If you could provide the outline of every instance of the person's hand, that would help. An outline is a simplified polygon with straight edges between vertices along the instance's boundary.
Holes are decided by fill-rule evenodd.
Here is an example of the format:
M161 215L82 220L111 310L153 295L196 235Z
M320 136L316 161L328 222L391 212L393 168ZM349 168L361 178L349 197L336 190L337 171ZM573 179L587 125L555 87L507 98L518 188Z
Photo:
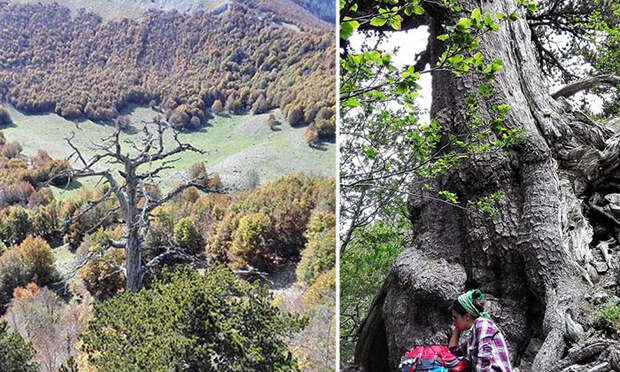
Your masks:
M452 334L449 340L448 348L456 347L458 344L458 343L460 336L460 332L456 326L452 325Z
M460 331L456 326L452 325L452 335L457 337L457 339L460 335Z

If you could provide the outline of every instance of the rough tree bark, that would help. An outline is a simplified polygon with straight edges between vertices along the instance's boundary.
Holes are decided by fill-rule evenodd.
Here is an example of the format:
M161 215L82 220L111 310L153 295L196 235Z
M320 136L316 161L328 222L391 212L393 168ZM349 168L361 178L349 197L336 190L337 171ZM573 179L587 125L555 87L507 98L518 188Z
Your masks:
M607 221L607 232L597 237L591 225L597 223L582 206L596 192L620 192L620 135L592 121L569 106L563 98L553 99L544 85L526 21L521 17L515 23L500 25L500 32L485 35L480 50L488 58L500 58L504 68L497 74L492 99L482 102L480 112L484 117L493 103L505 103L513 106L502 125L509 129L525 127L524 140L508 152L466 159L455 171L436 181L436 189L445 189L455 192L461 200L477 200L499 190L507 199L501 203L499 218L489 218L472 209L459 209L422 197L420 185L412 185L412 192L420 195L411 199L410 206L417 235L413 246L406 248L396 261L360 330L354 363L364 371L394 371L402 355L413 346L432 343L447 344L450 321L449 305L464 290L476 287L487 293L489 310L506 335L514 364L533 371L552 371L565 355L568 343L580 338L583 331L576 325L584 316L583 301L590 281L585 267L592 258L590 246L599 240L620 239L618 227ZM458 76L446 71L434 71L431 116L453 134L468 134L473 130L466 117L465 99L481 82L474 75ZM430 61L436 61L444 49L438 35L445 33L442 24L455 24L460 16L438 8L430 2L422 2L428 15ZM513 0L474 1L460 1L466 12L478 7L483 12L511 14L517 7Z
M122 269L126 276L126 287L129 291L136 292L141 289L144 276L151 266L158 264L163 257L173 255L186 259L187 257L175 247L171 247L147 263L142 262L142 245L148 230L150 213L157 207L164 204L189 187L195 187L206 192L222 192L220 185L214 184L206 173L189 177L181 182L171 191L160 197L151 194L147 187L156 185L162 171L174 168L172 164L179 159L173 157L186 151L203 152L189 144L181 142L178 137L178 132L173 132L174 146L166 148L164 137L168 125L158 121L156 122L143 122L143 135L139 143L126 139L122 140L119 128L109 137L101 139L99 143L91 143L96 154L87 160L81 150L73 142L73 134L67 141L80 167L73 170L70 177L74 178L91 177L99 177L107 184L108 190L101 198L88 203L89 207L81 213L85 213L99 203L112 198L116 200L124 221L124 240L112 242L112 246L125 249L125 265ZM123 171L119 170L120 180L116 179L116 171L110 168L110 164L120 165ZM123 142L132 147L133 154L123 149Z

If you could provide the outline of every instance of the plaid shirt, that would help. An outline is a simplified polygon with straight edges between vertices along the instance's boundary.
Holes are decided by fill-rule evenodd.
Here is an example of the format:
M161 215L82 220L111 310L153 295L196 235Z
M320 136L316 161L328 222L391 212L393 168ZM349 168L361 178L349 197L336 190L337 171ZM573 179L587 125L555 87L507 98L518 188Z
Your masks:
M467 338L467 342L450 349L453 354L466 357L473 366L473 371L478 372L511 372L512 370L508 354L507 345L503 335L495 323L491 320L481 316L475 319L471 330Z

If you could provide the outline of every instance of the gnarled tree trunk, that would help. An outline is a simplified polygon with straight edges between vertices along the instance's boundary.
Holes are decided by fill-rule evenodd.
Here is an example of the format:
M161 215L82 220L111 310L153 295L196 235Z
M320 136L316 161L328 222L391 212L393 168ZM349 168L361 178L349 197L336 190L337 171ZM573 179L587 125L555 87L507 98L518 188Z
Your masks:
M417 235L413 246L406 248L396 261L360 330L354 362L364 371L394 371L402 355L416 345L435 343L447 344L451 324L449 306L458 295L469 288L479 288L488 295L488 309L506 335L514 364L533 371L551 371L565 355L568 340L580 337L579 327L571 327L583 317L583 300L589 285L584 264L593 258L589 246L604 238L594 236L588 213L582 213L583 201L602 188L617 188L620 178L619 135L589 120L582 114L573 111L563 98L553 99L544 86L524 16L515 22L502 24L499 32L484 35L480 51L488 58L503 60L503 68L496 76L493 98L481 103L480 112L484 118L493 103L512 105L503 125L509 129L526 128L525 138L508 152L469 158L450 174L436 181L436 189L445 189L455 192L461 200L476 200L495 192L502 192L507 198L499 205L500 215L494 219L471 209L460 209L422 197L421 184L412 185L412 192L420 194L409 201ZM462 135L472 133L471 123L466 117L465 99L482 82L474 75L458 76L446 71L434 71L433 76L433 99L431 116L452 133ZM460 16L434 7L429 2L423 5L427 11L430 29L429 46L431 61L436 61L443 51L438 35L445 33L441 24L455 24ZM484 12L509 14L518 10L514 0L460 1L465 10L479 8ZM618 226L609 225L607 238L620 239Z

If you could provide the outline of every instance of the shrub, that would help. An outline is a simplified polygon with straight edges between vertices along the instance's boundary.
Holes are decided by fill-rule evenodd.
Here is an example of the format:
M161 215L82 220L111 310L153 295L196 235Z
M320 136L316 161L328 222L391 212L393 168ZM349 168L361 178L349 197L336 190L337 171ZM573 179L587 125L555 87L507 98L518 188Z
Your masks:
M263 233L269 222L267 215L263 213L254 213L242 216L239 221L239 224L233 235L231 254L232 260L239 266L244 266L244 264L249 263L254 266L262 266L261 263L256 261L263 251L264 245Z
M22 152L22 148L21 144L15 141L14 142L6 143L0 147L0 154L1 154L5 157L10 159L14 158Z
M336 257L335 253L336 247L336 222L335 215L330 212L319 211L314 213L310 220L305 235L308 243L302 253L302 258L297 269L297 279L306 285L312 285L320 275L334 267Z
M5 320L0 320L0 364L3 372L38 372L38 368L36 364L31 362L35 354L35 351L19 334L10 332L8 325Z
M61 222L58 215L59 211L57 205L49 205L47 206L40 206L32 212L32 230L35 236L39 236L49 242L53 242L58 243L62 241L62 231Z
M304 117L303 109L298 105L291 109L288 114L287 119L290 125L294 126L297 125L302 124Z
M603 329L612 334L620 334L620 302L617 300L611 300L606 303L596 314L594 324L598 327Z
M150 289L144 289L137 293L123 293L110 299L95 309L95 315L82 339L84 343L82 348L89 356L89 362L102 371L115 370L131 372L144 371L194 370L201 371L298 371L295 360L287 353L287 346L283 341L283 336L288 335L298 323L291 318L285 317L272 305L266 289L238 281L228 269L220 266L211 268L203 275L186 267L180 267L174 272L164 272L162 280L155 281Z
M218 99L216 100L215 100L211 107L211 111L214 113L219 114L223 111L223 106L222 102Z
M0 235L3 241L8 245L15 245L21 243L32 230L32 220L27 210L21 207L12 207L7 215L0 222Z
M174 226L174 230L173 232L175 243L181 247L186 249L190 254L196 254L203 250L204 246L204 242L193 221L190 217L184 217Z
M255 114L261 114L266 112L270 109L269 108L267 101L266 101L264 96L261 95L255 102L253 106L252 107L252 113Z
M9 125L13 123L13 122L8 111L4 106L0 105L0 125Z
M306 130L304 136L306 143L310 146L316 146L319 142L319 136L317 131L314 125L310 125Z
M201 179L207 177L207 173L206 168L203 162L196 162L191 166L187 172L189 177L193 179Z
M0 257L0 305L6 305L12 297L13 291L17 287L25 285L30 282L34 282L39 285L46 285L55 274L54 261L54 256L50 247L42 238L29 236L18 246L11 248Z
M113 296L124 289L125 282L125 276L121 268L123 266L125 258L125 252L123 248L111 248L108 240L119 237L113 235L120 235L120 230L116 231L116 234L100 229L86 239L80 248L80 254L84 255L89 253L95 256L83 267L78 271L78 277L83 280L86 288L93 296L99 300L104 300Z
M336 123L334 118L327 120L328 119L316 120L316 128L318 135L320 139L331 139L335 138L336 132Z
M124 131L130 128L131 124L131 120L129 116L127 115L121 115L115 120L115 124L116 128L122 131Z
M268 124L271 130L276 130L277 125L279 124L277 120L276 120L274 115L273 114L269 114L268 119Z

